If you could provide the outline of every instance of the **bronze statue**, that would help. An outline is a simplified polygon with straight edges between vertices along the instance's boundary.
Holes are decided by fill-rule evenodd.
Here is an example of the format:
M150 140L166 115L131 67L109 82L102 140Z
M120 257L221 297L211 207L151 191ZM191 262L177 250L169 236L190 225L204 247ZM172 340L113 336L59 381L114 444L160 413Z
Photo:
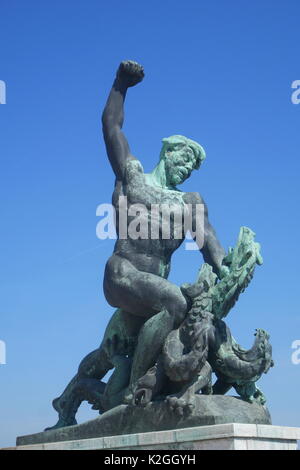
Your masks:
M146 174L140 161L131 154L127 140L122 131L124 116L124 102L128 88L137 85L144 77L143 67L131 60L120 64L102 116L103 133L109 160L116 177L112 201L117 213L126 210L128 225L132 220L131 207L141 205L147 209L146 218L157 225L159 236L120 236L121 227L117 224L118 240L105 268L104 293L109 304L117 309L109 323L100 347L84 358L76 374L61 396L52 402L59 415L59 422L51 429L76 424L75 415L81 402L86 399L97 409L104 412L122 403L146 406L153 399L167 399L168 406L182 413L193 409L193 397L197 394L223 394L233 386L244 399L264 402L263 394L255 386L255 381L272 365L271 352L267 334L260 329L257 341L250 351L244 350L232 340L229 330L221 319L226 315L252 277L255 265L262 262L254 235L249 229L242 228L237 248L226 255L208 219L207 207L199 193L185 193L176 188L188 178L193 170L198 169L205 158L205 152L197 142L180 135L175 135L164 139L159 161L152 173ZM197 222L197 208L200 204L204 209L204 218L200 237L194 236L205 262L196 282L192 285L185 284L180 287L168 281L172 255L184 241L187 229L194 233ZM162 236L162 208L165 204L171 206L174 213L170 219L170 234L168 238ZM180 214L189 214L190 226L185 225L182 218L176 216L176 211ZM101 380L110 369L115 370L106 385ZM217 374L218 380L213 389L211 385L211 369ZM250 361L254 367L249 371L245 364ZM159 209L154 214L150 209L154 205Z

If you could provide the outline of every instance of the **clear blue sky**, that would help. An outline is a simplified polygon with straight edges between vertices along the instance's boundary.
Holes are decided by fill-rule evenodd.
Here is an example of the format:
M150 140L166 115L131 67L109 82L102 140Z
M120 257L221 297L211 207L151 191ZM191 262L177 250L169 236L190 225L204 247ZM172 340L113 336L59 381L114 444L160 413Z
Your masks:
M187 191L199 191L207 202L211 220L224 247L235 244L240 225L247 225L255 231L262 246L264 265L258 268L252 283L228 317L228 322L237 341L247 348L253 344L255 328L264 328L270 332L276 365L259 383L267 397L274 424L300 427L299 385L300 366L291 363L292 341L300 339L299 278L300 231L299 218L299 191L300 105L291 104L291 82L300 78L298 54L300 3L295 0L229 0L146 1L59 0L2 0L0 7L1 79L7 83L7 105L0 105L1 202L0 337L7 344L7 365L0 365L0 447L14 444L16 436L37 432L57 421L50 400L59 395L84 356L98 345L113 309L106 303L102 290L104 265L113 248L114 241L96 239L96 206L110 201L114 177L107 160L101 134L100 117L119 61L129 58L143 63L146 75L144 82L128 92L125 129L132 151L143 162L146 172L157 162L162 137L181 133L201 143L207 152L205 164L181 188ZM170 279L177 283L193 281L202 260L200 254L182 249L175 255ZM79 415L79 422L98 416L85 405Z

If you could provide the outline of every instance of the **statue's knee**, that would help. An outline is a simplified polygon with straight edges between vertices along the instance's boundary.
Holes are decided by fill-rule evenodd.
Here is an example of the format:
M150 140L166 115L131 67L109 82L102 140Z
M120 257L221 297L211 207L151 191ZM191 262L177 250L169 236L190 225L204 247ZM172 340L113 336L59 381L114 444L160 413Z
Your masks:
M109 361L105 352L103 348L100 347L87 355L81 362L78 369L78 375L82 378L101 378L113 367Z

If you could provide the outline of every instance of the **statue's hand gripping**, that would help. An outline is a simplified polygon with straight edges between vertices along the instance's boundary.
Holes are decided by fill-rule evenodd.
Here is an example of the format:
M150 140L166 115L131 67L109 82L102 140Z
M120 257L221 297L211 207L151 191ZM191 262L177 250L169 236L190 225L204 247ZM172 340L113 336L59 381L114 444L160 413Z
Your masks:
M136 85L143 80L144 76L144 70L142 66L136 62L128 60L129 61L122 61L117 71L117 80L125 86L127 87L131 87Z

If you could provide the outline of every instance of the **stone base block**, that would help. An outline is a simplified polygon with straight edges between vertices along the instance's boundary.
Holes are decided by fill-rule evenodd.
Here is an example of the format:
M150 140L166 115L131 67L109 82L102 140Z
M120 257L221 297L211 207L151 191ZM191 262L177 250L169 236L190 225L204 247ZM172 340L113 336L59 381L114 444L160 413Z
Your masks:
M191 450L297 450L297 440L300 440L300 428L266 425L229 423L224 424L163 431L94 438L38 444L26 445L21 445L10 449L21 450L134 450L178 450L182 451Z

